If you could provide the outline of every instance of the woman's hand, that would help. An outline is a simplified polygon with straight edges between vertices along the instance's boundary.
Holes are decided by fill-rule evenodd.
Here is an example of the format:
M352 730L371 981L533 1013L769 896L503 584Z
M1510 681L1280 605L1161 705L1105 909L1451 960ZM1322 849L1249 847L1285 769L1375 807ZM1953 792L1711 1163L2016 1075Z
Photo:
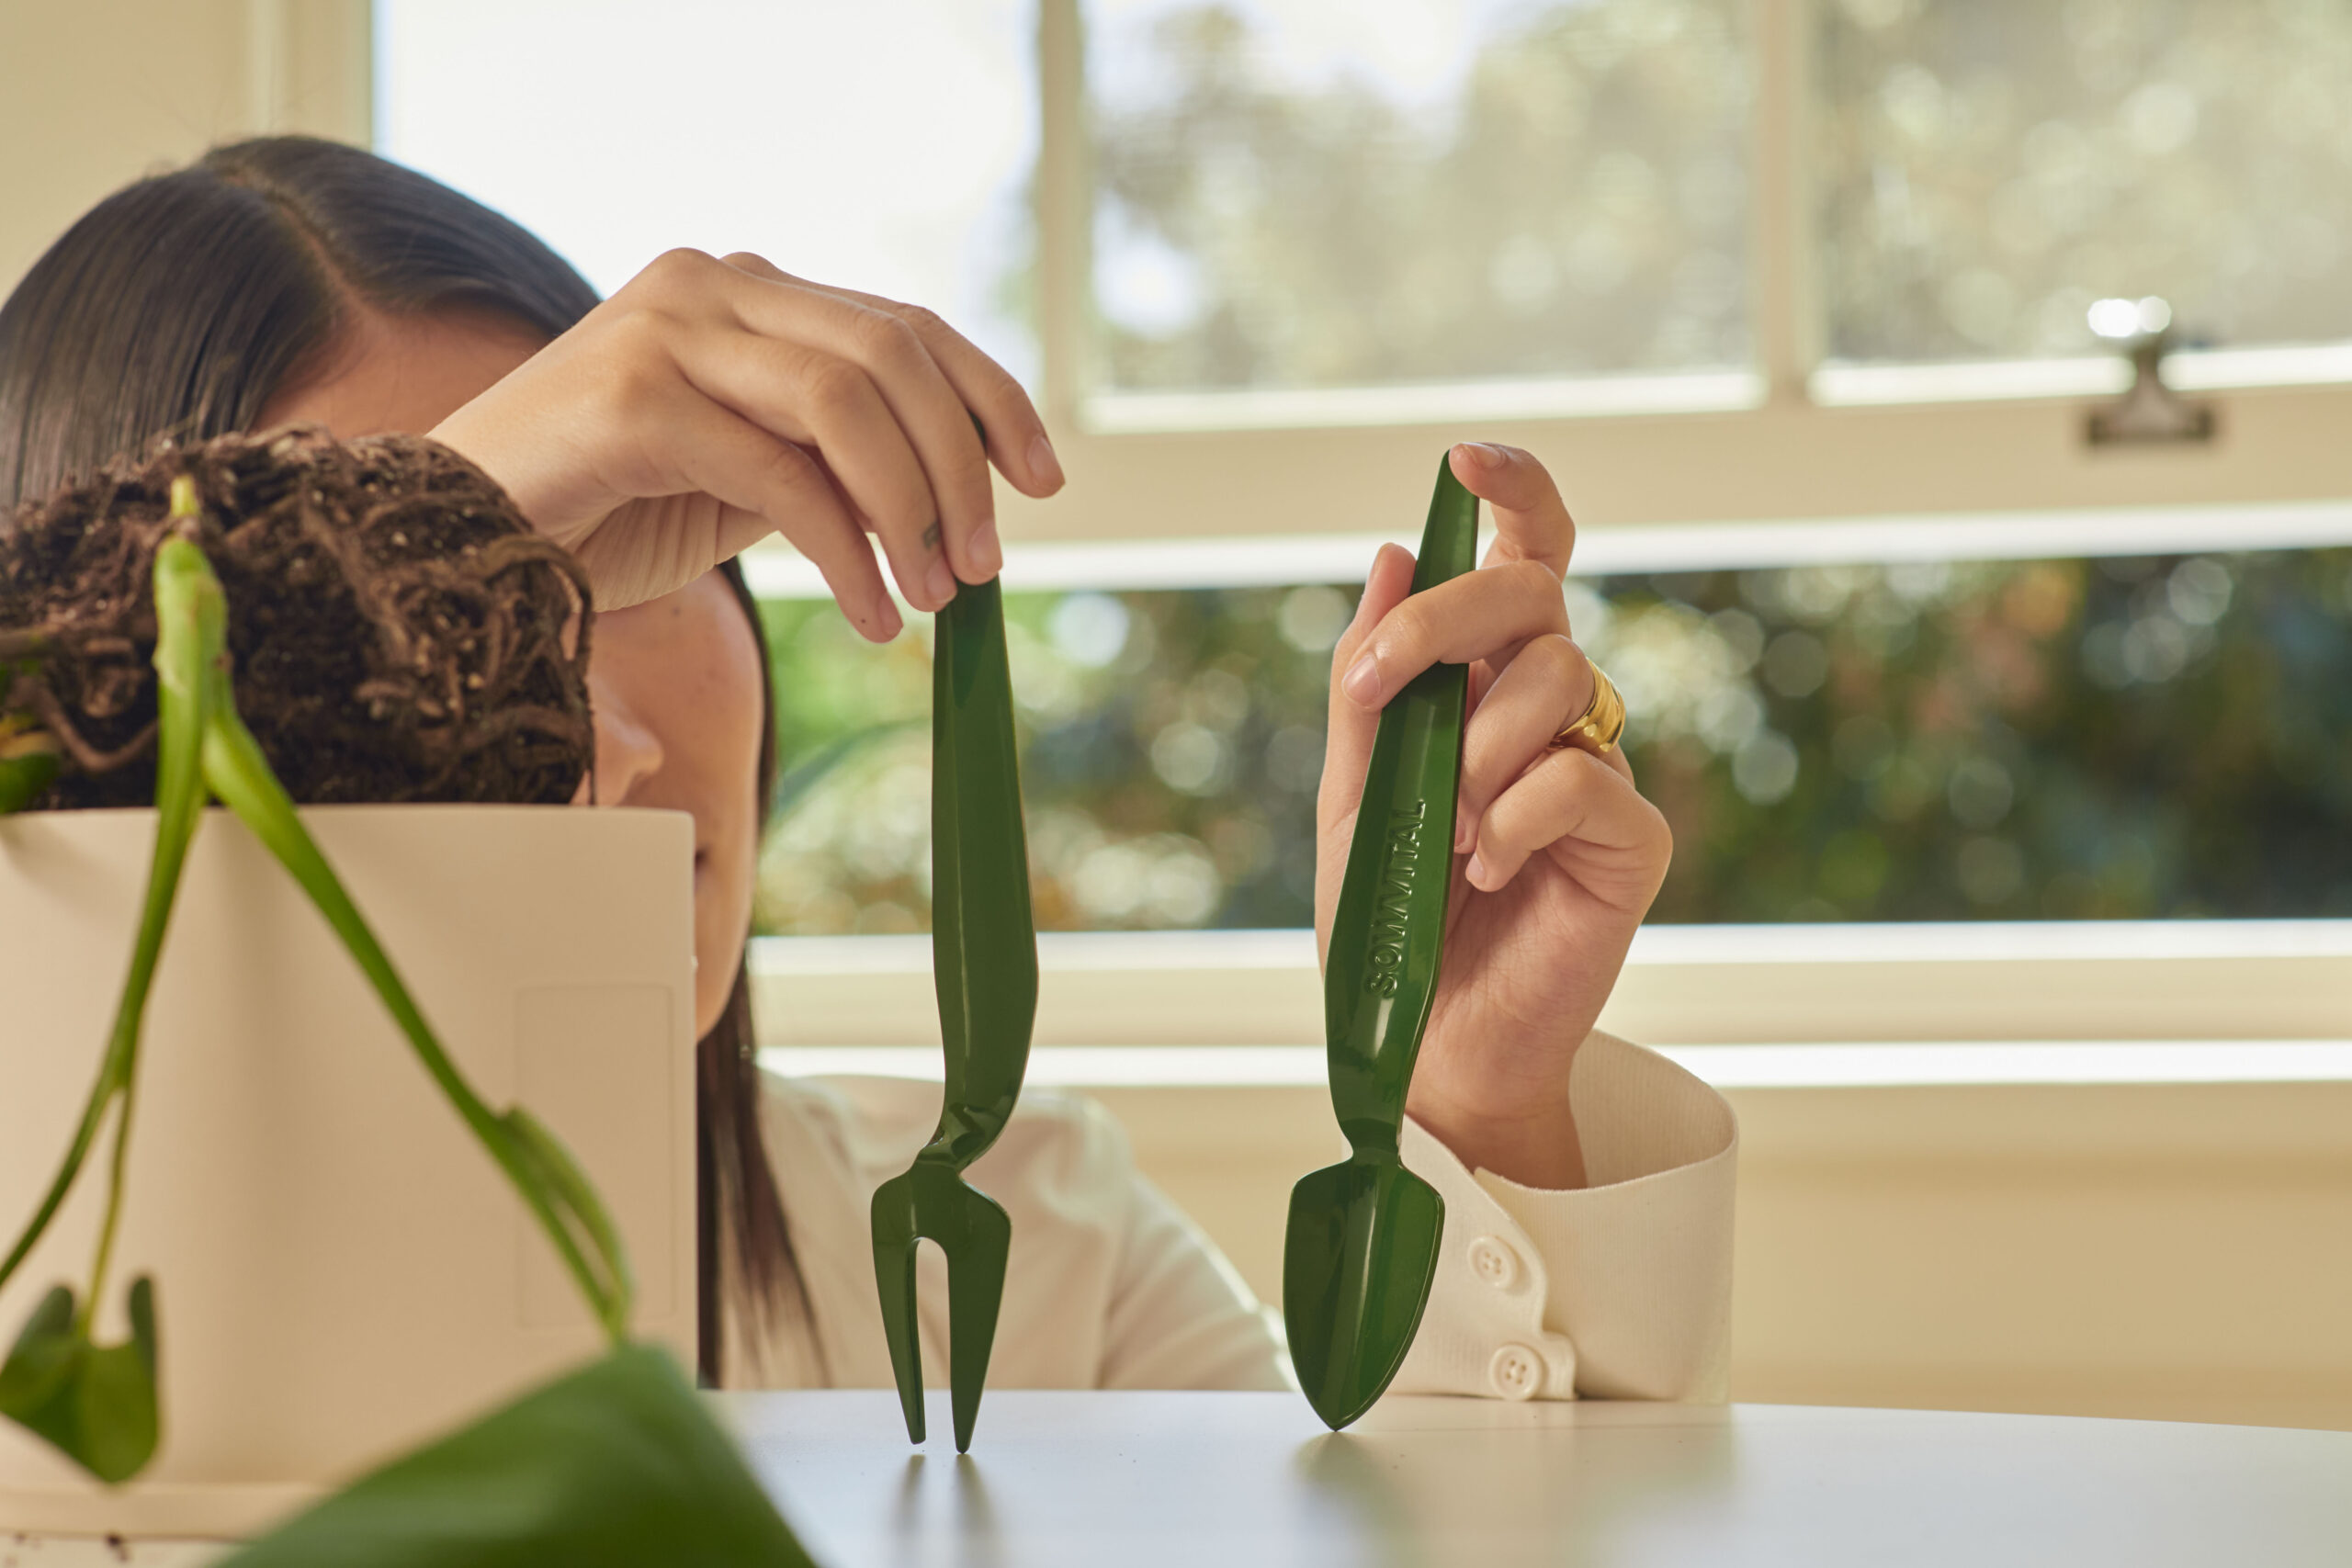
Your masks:
M496 478L539 530L574 552L589 571L601 606L618 609L675 590L771 533L781 533L820 569L848 619L869 639L888 640L901 625L865 535L876 535L905 600L928 612L953 598L956 581L984 582L1001 568L989 464L1031 496L1050 495L1063 480L1039 417L1014 378L928 310L793 277L755 256L668 253L579 323L430 433Z
M1327 756L1318 802L1317 933L1327 942L1381 708L1421 671L1438 662L1470 664L1470 700L1454 843L1456 872L1439 986L1408 1110L1467 1163L1540 1188L1581 1186L1584 1172L1566 1092L1575 1052L1596 1021L1669 862L1672 836L1661 814L1639 794L1621 749L1603 759L1577 749L1550 750L1552 737L1584 712L1593 693L1589 664L1572 640L1559 585L1574 544L1574 525L1550 476L1532 457L1518 449L1464 443L1449 454L1453 473L1492 507L1498 535L1482 569L1411 597L1411 553L1391 545L1376 558L1354 621L1335 649Z

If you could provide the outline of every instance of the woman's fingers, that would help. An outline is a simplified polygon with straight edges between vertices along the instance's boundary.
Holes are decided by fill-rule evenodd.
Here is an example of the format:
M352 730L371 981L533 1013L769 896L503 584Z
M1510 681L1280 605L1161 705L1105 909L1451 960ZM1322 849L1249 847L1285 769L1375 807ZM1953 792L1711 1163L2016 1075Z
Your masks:
M622 608L634 598L605 595L605 585L617 582L656 585L635 598L653 597L730 558L766 532L781 534L818 568L849 621L869 640L888 641L903 622L883 582L871 547L826 473L807 453L754 423L682 389L639 415L639 435L649 447L670 454L666 506L633 511L628 527L600 526L575 548L599 587L600 607ZM698 491L735 513L733 522L691 503Z
M829 446L821 431L816 436L831 468L893 547L893 566L912 604L934 611L953 596L957 580L985 581L1001 567L986 447L961 397L923 337L901 313L912 310L811 286L781 273L755 256L741 254L725 264L745 276L745 286L733 291L737 325L775 342L787 343L854 368L880 399L918 465L933 511L908 528L905 519L869 504L865 491L878 476L854 471L899 457L896 451ZM926 558L911 581L891 536L902 529ZM896 489L885 475L883 506Z
M1522 560L1541 562L1556 581L1566 574L1575 545L1576 527L1555 481L1540 461L1521 449L1490 443L1461 443L1449 450L1449 465L1455 477L1474 494L1488 503L1498 532L1484 563L1492 567Z
M1341 689L1359 706L1377 710L1416 676L1433 664L1487 662L1500 670L1532 638L1569 629L1558 578L1542 561L1527 560L1466 573L1404 600L1385 615L1349 656L1345 641L1334 666L1342 670Z
M1671 833L1661 813L1638 793L1630 776L1587 751L1571 748L1549 753L1508 788L1489 806L1479 823L1466 874L1473 886L1490 893L1508 886L1532 855L1550 852L1589 894L1615 907L1645 908L1661 883L1671 853Z
M987 448L998 469L1023 492L1041 500L1060 491L1066 479L1041 418L1023 387L1005 369L930 310L916 306L890 306L925 344L966 406L980 422Z
M843 310L845 342L837 333L834 345L875 373L888 393L902 384L893 373L892 361L914 379L923 395L899 408L946 504L946 541L958 575L967 581L985 581L1001 570L1002 558L987 468L991 461L1018 490L1041 499L1060 490L1065 479L1035 406L1012 376L932 310L920 306L796 277L747 253L729 257L728 263L764 281L833 303Z
M1367 753L1379 710L1420 672L1440 662L1475 665L1473 717L1466 734L1461 804L1454 830L1456 850L1468 851L1491 807L1541 761L1553 738L1583 712L1593 693L1590 666L1571 638L1559 581L1573 551L1575 526L1548 473L1532 457L1515 448L1467 442L1449 450L1451 471L1492 508L1498 532L1486 566L1416 595L1367 593L1355 624L1335 651L1332 763L1340 757L1341 694L1357 711L1351 722ZM1631 771L1614 752L1603 765L1630 783Z
M989 456L998 469L1023 492L1040 499L1057 492L1066 480L1043 423L1025 390L1010 373L932 310L854 290L810 286L895 315L914 331L967 409L983 423Z
M1360 795L1377 728L1379 710L1358 704L1343 692L1343 679L1356 652L1410 592L1414 563L1413 554L1400 546L1384 544L1372 563L1355 616L1334 649L1321 798L1325 821L1352 810Z
M678 588L770 528L800 544L835 588L846 616L867 635L887 637L898 625L864 531L873 533L907 602L928 610L944 606L962 581L986 581L1001 566L989 457L1031 494L1048 494L1061 482L1035 411L1012 378L926 311L807 283L747 254L724 260L684 250L665 254L554 344L436 427L435 434L500 479L535 525L592 563L601 600L627 604Z
M748 420L783 440L809 448L860 518L871 525L905 598L919 609L935 611L954 597L955 579L941 543L940 513L924 467L884 393L858 365L819 350L742 333L700 328L679 355L680 368L693 386L722 412ZM966 423L964 441L978 462L978 448Z
M1468 852L1488 806L1545 753L1554 737L1583 712L1593 694L1590 664L1567 636L1550 634L1530 640L1493 683L1466 727L1454 839L1456 852Z

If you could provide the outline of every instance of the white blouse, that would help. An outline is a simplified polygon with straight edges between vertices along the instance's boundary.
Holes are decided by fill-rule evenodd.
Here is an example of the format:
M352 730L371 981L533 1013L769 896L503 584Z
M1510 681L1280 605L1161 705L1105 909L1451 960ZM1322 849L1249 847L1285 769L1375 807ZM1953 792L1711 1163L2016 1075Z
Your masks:
M1403 1161L1444 1198L1442 1264L1417 1341L1393 1387L1397 1393L1721 1401L1727 1359L1736 1123L1728 1104L1704 1083L1657 1055L1596 1032L1578 1052L1569 1088L1589 1185L1576 1190L1534 1190L1465 1166L1418 1123L1405 1126ZM1031 1092L970 1179L1008 1210L1013 1227L1005 1292L988 1381L992 1387L1276 1389L1295 1386L1278 1325L1204 1235L1136 1170L1125 1135L1102 1108L1075 1095ZM890 1386L871 1258L869 1208L876 1186L903 1170L933 1131L940 1099L936 1083L863 1077L799 1080L767 1077L763 1123L809 1306L753 1342L730 1324L729 1382L740 1386ZM947 1367L945 1265L934 1247L919 1250L920 1329L927 1383L944 1386Z

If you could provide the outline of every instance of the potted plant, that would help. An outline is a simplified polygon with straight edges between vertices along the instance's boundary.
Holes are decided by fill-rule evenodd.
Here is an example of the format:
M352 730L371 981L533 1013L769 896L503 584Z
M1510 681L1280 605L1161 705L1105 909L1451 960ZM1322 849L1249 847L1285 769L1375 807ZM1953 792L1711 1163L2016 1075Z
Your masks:
M345 446L300 433L169 452L26 510L0 551L0 980L18 1000L0 1065L0 1529L239 1537L311 1505L239 1558L249 1562L800 1562L797 1545L676 1369L694 1331L690 825L669 813L561 811L594 757L583 680L592 618L577 568L529 532L490 480L431 443L390 436Z

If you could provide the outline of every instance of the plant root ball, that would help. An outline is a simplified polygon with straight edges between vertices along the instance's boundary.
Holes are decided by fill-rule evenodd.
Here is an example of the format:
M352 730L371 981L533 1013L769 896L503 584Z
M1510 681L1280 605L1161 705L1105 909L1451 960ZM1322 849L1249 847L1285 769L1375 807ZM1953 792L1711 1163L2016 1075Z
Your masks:
M65 747L65 764L40 806L60 808L151 805L154 796L155 627L152 577L175 478L194 478L204 511L194 535L224 586L235 702L276 772L297 802L567 803L594 756L586 676L590 612L587 580L569 554L533 533L499 486L457 454L421 437L385 434L342 444L311 427L160 449L21 508L0 539L0 641L37 650L15 665L6 708L34 715Z

